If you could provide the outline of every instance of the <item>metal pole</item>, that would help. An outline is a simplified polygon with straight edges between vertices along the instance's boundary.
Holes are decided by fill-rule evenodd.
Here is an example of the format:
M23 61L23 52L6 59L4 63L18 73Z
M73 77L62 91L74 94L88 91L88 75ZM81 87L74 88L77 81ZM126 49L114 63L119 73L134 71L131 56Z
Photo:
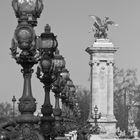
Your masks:
M15 105L16 99L14 95L12 99L13 105L13 118L15 118Z
M126 98L126 88L124 91L124 128L126 132L127 130L127 111Z

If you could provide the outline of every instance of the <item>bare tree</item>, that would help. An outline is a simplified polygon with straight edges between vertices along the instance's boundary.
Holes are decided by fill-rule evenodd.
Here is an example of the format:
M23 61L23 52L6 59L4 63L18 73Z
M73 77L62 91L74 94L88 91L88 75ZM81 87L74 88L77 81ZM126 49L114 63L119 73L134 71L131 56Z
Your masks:
M13 108L11 104L7 102L4 102L0 103L0 124L2 120L3 121L12 117L13 117ZM15 115L18 115L19 113L17 109L15 111Z
M89 97L89 93L88 89L84 88L86 87L80 86L76 86L76 93L79 105L81 112L81 122L86 122L88 118L89 112L89 100L90 102Z
M117 124L121 129L126 130L128 129L128 123L129 115L130 110L135 103L139 100L138 95L136 91L138 90L138 82L136 74L136 70L134 69L126 69L128 70L119 69L116 67L114 67L114 113L118 122Z

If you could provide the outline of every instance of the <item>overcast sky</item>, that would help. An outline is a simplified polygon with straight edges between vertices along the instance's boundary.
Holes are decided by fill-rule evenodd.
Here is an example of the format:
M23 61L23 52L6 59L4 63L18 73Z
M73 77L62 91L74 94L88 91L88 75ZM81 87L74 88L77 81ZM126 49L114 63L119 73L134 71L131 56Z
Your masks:
M115 60L116 65L120 68L136 68L138 77L140 79L140 39L140 14L140 0L44 0L44 9L41 15L40 19L38 19L38 25L35 29L38 36L43 30L46 23L50 24L55 35L57 35L59 46L60 53L65 57L66 61L66 67L70 72L70 76L73 81L75 85L81 85L89 88L89 84L88 80L89 76L89 56L84 50L93 43L93 33L89 33L89 29L90 31L93 21L88 15L96 15L102 18L108 16L112 20L120 25L117 27L110 26L109 31L109 38L117 48L118 46L120 50L116 51ZM16 64L15 60L11 58L10 54L11 40L17 25L17 20L14 14L13 10L11 6L11 0L1 0L0 9L0 40L1 44L0 59L0 102L6 101L11 102L12 95L15 95L18 100L21 96L23 91L23 78L20 72L21 67ZM43 86L36 77L35 72L34 71L32 78L32 89L33 95L37 100L39 109L42 103L43 104L44 95ZM36 65L34 69L36 72Z

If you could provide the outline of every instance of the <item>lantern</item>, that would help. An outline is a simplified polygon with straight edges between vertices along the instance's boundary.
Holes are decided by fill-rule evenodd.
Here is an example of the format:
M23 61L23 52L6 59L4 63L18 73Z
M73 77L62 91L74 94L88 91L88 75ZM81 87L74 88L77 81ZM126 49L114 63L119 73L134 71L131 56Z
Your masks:
M41 35L37 40L37 46L39 50L42 50L46 52L51 55L54 53L58 45L56 38L52 32L51 34L51 27L47 24L45 27L45 32L41 34Z
M55 53L53 61L54 66L54 70L57 74L57 72L60 73L65 66L65 61L63 56L59 54L59 50L57 49L56 48L56 53Z
M61 77L62 75L63 79L68 80L70 76L69 71L65 68L63 68L61 72Z

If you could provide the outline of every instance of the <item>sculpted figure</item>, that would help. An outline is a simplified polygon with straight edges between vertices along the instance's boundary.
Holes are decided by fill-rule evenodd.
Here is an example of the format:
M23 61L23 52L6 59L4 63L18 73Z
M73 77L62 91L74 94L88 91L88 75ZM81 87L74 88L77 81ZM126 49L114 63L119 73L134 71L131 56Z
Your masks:
M112 25L119 26L113 21L109 20L109 17L105 17L104 21L103 19L102 21L99 17L92 15L90 16L92 17L94 21L92 29L93 33L94 32L96 33L94 35L95 39L101 39L102 38L107 39L107 37L108 25Z

